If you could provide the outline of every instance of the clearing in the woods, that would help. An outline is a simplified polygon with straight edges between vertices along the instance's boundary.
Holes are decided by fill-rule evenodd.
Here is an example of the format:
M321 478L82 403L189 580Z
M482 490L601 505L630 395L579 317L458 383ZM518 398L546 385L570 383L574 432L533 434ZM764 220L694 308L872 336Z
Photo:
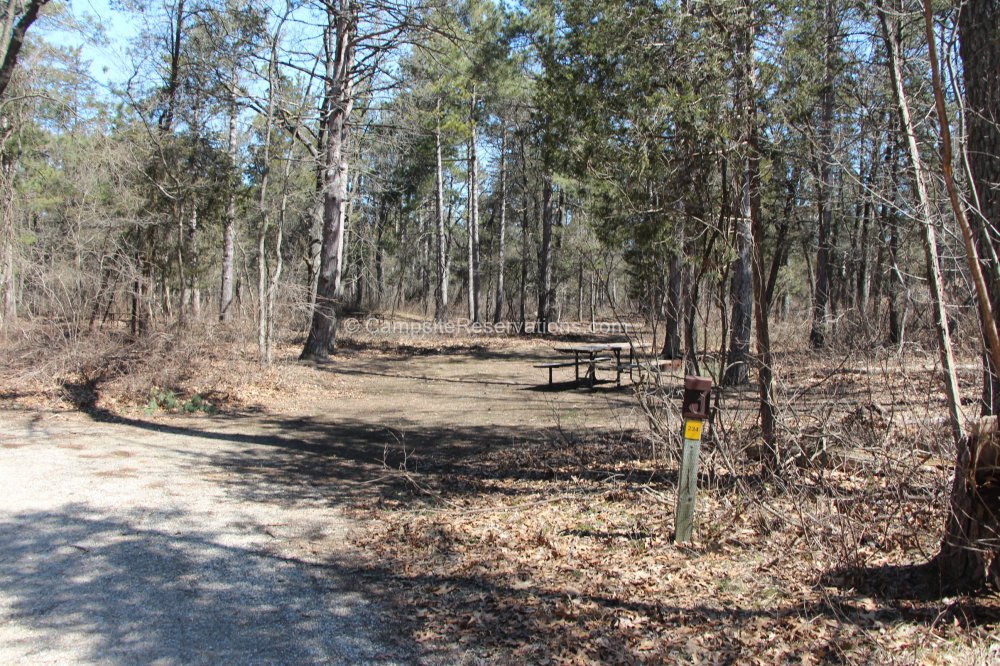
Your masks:
M675 378L664 376L662 389L600 381L594 388L572 386L573 368L557 369L553 388L540 364L553 360L553 341L515 337L409 338L360 335L346 340L330 364L298 363L296 343L279 348L274 368L259 372L236 340L202 340L170 355L152 347L133 357L68 369L22 356L4 374L0 461L6 496L0 508L0 661L269 661L278 662L733 663L994 663L1000 656L998 598L941 598L922 565L937 551L952 467L932 356L912 349L840 356L833 365L801 350L777 358L787 463L781 476L764 476L754 460L754 389L722 393L715 422L703 445L694 543L680 548L672 540L680 420ZM979 379L971 362L959 377L972 395Z

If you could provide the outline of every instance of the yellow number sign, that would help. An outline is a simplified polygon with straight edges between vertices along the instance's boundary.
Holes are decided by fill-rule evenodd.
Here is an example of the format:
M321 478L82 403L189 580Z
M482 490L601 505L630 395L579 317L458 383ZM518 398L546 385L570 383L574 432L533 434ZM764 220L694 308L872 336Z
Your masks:
M685 422L684 435L685 439L700 441L702 436L702 430L703 422L700 420L686 420Z

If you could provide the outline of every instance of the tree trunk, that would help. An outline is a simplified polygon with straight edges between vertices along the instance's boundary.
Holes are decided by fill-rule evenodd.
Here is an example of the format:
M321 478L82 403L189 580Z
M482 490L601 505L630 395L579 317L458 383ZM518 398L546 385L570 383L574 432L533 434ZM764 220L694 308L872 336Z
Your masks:
M311 322L315 309L320 270L320 259L323 240L324 212L324 193L327 169L323 159L327 152L328 122L319 122L315 150L316 159L315 182L315 205L311 207L309 237L305 260L307 271L307 283L309 303L308 311ZM329 118L332 113L331 86L327 85L324 90L324 95L319 108L319 116L321 120Z
M193 204L190 215L186 219L186 223L184 243L186 257L187 281L185 287L184 301L188 304L191 319L197 321L200 317L200 292L198 288L199 267L200 259L197 244L197 234L199 222L197 204Z
M263 165L258 204L259 225L257 239L257 275L258 315L257 319L258 335L258 361L261 368L271 364L271 337L273 314L272 300L268 296L268 280L269 268L267 257L266 241L270 223L270 214L268 200L270 181L272 132L275 109L275 79L277 56L277 38L273 41L267 70L268 78L268 95L262 151Z
M6 135L0 144L0 327L14 320L17 314L15 263L15 248L13 192L13 170L6 153Z
M737 386L750 382L750 335L753 324L753 277L752 273L753 235L749 207L744 205L746 196L745 180L748 174L743 170L738 189L740 200L736 206L732 206L732 194L728 193L730 182L728 159L722 162L723 177L726 187L724 210L731 215L734 207L737 211L733 224L734 245L736 249L736 257L732 265L733 274L730 290L732 301L732 315L729 322L729 350L725 357L725 365L722 375L722 386ZM742 137L742 145L738 152L741 156L739 162L741 170L745 168L750 136L745 131L757 121L753 117L755 106L754 97L756 93L754 84L753 41L752 12L745 6L748 24L739 28L741 34L737 37L738 51L734 56L735 74L735 96L734 103L740 116L740 130Z
M773 362L770 337L769 318L771 304L763 255L763 249L765 240L760 198L760 162L756 125L750 127L750 147L751 153L747 162L746 207L751 220L753 240L753 278L755 326L757 349L759 357L758 384L761 437L766 447L767 463L775 470L781 462L781 454L777 445L777 414L773 384ZM780 256L782 249L780 245L774 251Z
M865 184L864 200L859 241L859 252L855 288L856 293L855 300L859 318L864 328L868 331L868 310L871 291L870 266L871 261L869 247L871 243L871 231L875 210L875 205L873 192L878 175L878 167L882 150L881 133L874 142L868 174Z
M899 266L900 242L900 223L892 205L884 205L883 217L884 223L888 228L888 256L890 276L887 283L888 319L888 342L893 345L900 345L903 341L905 329L905 316L906 312L904 300L907 289L902 271Z
M236 218L236 182L232 182L229 189L223 223L222 272L221 277L219 315L220 321L229 321L231 317L231 308L234 290L235 232ZM234 172L236 168L237 158L236 142L237 138L237 119L238 109L234 95L230 102L230 108L228 142L228 151ZM233 74L233 85L237 82L235 68Z
M345 257L351 256L351 233L357 234L357 230L352 228L354 194L358 186L358 173L351 178L346 177L346 158L345 167L344 193L340 200L342 226L343 230L339 239L336 255L336 260L338 268L336 283L334 287L337 302L342 303L344 295L344 279L348 269L353 264L349 261L345 262ZM354 245L361 245L354 240ZM346 139L344 148L346 150Z
M996 38L1000 31L1000 5L994 0L970 0L964 4L959 23L961 55L963 65L966 96L966 113L968 160L979 209L970 218L974 226L978 252L982 262L994 316L1000 315L1000 285L996 277L996 266L987 266L1000 251L1000 240L995 227L1000 224L1000 136L997 114L1000 107L1000 45ZM984 414L995 415L1000 413L1000 379L995 368L989 366L986 384L988 389L984 396Z
M763 300L764 306L768 308L768 313L773 304L780 268L786 264L790 246L790 241L788 237L791 221L794 215L797 192L797 185L799 181L800 169L796 166L792 171L785 184L786 190L784 207L782 217L773 243L774 249L764 289Z
M475 91L473 91L471 103L471 134L468 152L468 218L470 239L469 243L470 247L470 319L474 322L480 322L481 302L480 242L479 237L479 195L478 172L478 155L477 150L478 132L475 118L477 101Z
M662 357L666 359L674 359L681 358L683 353L681 346L680 328L682 317L681 291L683 266L679 252L672 252L669 256L665 297L665 319L664 344L662 350Z
M520 270L519 295L519 320L522 333L526 332L527 324L527 293L528 259L529 255L528 244L528 226L529 228L527 205L522 213L522 240Z
M542 235L538 255L539 263L538 280L538 308L537 313L538 331L544 334L548 333L551 314L552 280L552 234L554 213L552 203L553 186L551 174L546 173L543 182L541 213L541 221Z
M682 299L685 305L683 313L684 355L686 372L695 375L700 374L698 355L697 332L697 314L700 285L700 275L694 275L694 271L689 268L683 271L683 287L684 295Z
M374 263L374 290L373 305L374 309L381 310L383 306L384 292L385 288L384 267L385 254L384 237L386 222L389 213L388 202L383 202L379 208L375 222L376 226L375 232Z
M37 18L42 7L47 4L50 0L30 0L22 9L23 13L15 24L14 19L14 11L18 4L12 0L8 0L8 12L5 19L1 45L4 52L4 57L0 67L0 99L2 99L13 75L19 53L24 43L27 31Z
M268 280L268 266L266 250L266 239L269 222L269 217L265 207L264 199L267 185L267 174L266 169L261 190L261 219L257 239L257 291L258 295L257 310L258 363L262 367L269 365L270 361L268 355L268 333L270 326L270 315L266 296Z
M337 292L340 282L341 266L337 257L342 251L344 201L347 195L347 163L345 149L350 127L347 121L353 107L354 33L356 26L356 9L349 0L342 0L327 7L327 83L331 105L323 123L326 127L327 141L324 159L323 218L323 230L316 298L310 331L300 358L323 360L334 350L337 320Z
M273 361L275 306L280 278L283 268L282 248L283 240L283 233L286 221L288 192L288 184L292 162L292 156L290 152L285 156L284 165L281 201L280 202L274 247L274 264L266 289L266 294L261 293L261 299L265 304L265 325L264 329L265 339L262 357L263 363L269 366Z
M472 217L471 208L467 210L466 239L467 271L464 279L465 283L467 308L468 316L470 321L475 321L477 316L476 309L475 283L474 276L475 266L474 255L475 239L472 227ZM468 189L473 189L470 183Z
M825 7L826 33L823 62L825 75L818 139L819 178L817 184L818 238L812 322L810 333L810 343L813 348L822 348L826 345L827 313L831 292L831 263L833 223L832 207L833 189L833 127L835 100L833 61L837 47L837 36L839 32L839 24L834 15L833 0L826 0Z
M502 319L502 310L505 297L505 287L504 280L505 276L506 210L506 181L507 177L506 170L506 154L507 132L504 127L501 138L499 173L499 207L500 205L498 236L498 261L496 291L496 302L493 320L498 324Z
M435 293L435 312L434 319L439 322L448 320L449 301L448 296L449 269L448 254L448 238L446 232L444 204L444 191L441 128L441 103L440 98L437 102L436 112L437 122L435 132L436 165L435 198L436 231L437 243L437 281Z
M732 311L729 327L730 341L725 371L722 382L723 386L735 386L749 383L749 362L753 299L752 286L752 228L749 212L740 210L735 221L735 245L737 255L732 267L733 273L731 285Z

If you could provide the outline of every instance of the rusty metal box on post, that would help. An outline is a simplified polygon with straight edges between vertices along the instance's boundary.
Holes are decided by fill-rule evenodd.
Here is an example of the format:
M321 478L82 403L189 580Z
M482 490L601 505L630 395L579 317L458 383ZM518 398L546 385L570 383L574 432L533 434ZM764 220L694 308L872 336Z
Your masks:
M712 382L710 378L689 375L684 377L684 388L682 408L683 417L687 419L704 420L709 417L709 407Z

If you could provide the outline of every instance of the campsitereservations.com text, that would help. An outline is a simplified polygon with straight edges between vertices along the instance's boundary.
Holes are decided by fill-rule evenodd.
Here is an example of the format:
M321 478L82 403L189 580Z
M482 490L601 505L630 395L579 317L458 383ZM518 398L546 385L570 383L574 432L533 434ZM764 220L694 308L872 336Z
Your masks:
M351 334L366 333L373 335L424 336L497 336L530 334L540 331L540 324L534 321L526 322L476 322L466 319L460 319L445 321L414 321L396 320L371 317L365 319L347 318L341 321L342 329ZM638 325L622 322L549 322L548 333L556 335L589 334L628 334L638 329Z

